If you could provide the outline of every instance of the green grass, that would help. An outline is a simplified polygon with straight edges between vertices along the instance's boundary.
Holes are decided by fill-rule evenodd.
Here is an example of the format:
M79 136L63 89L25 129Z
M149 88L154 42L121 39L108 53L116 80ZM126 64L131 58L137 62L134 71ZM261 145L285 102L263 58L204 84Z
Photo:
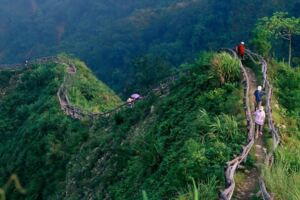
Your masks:
M1 87L13 87L0 98L0 135L1 139L0 144L0 185L4 185L10 175L14 173L18 175L21 183L27 191L26 196L13 191L13 187L7 191L7 199L56 199L58 195L62 198L65 188L66 183L67 165L72 155L76 155L81 145L86 141L89 136L90 122L82 122L78 120L74 120L64 114L59 105L57 94L59 88L63 81L66 66L54 63L49 63L45 64L32 66L31 69L21 71L21 82L14 82L13 86L6 83L14 75L0 70L0 75ZM76 80L77 84L89 88L98 88L102 83L97 84L92 75L88 75L89 71L83 67L79 67L80 72L84 73L86 78L80 78ZM109 108L115 105L109 104L107 107L100 97L102 93L98 93L94 98L94 102L102 102L104 107ZM112 93L112 103L120 102L118 98ZM87 82L87 78L91 78L91 82ZM87 106L97 105L93 103ZM111 94L107 91L106 95ZM81 101L77 102L81 105Z
M275 195L275 199L282 200L290 199L291 200L296 200L300 199L300 187L299 189L300 181L300 172L298 171L293 171L288 164L282 160L280 160L284 158L280 157L282 158L277 158L276 162L273 166L271 170L267 169L263 169L263 175L266 182L269 190ZM281 152L280 149L279 152Z
M143 190L147 191L147 198L151 200L162 199L176 199L181 198L192 199L195 191L190 178L194 177L199 193L199 199L218 199L218 189L224 186L224 164L235 155L240 153L241 146L246 140L246 129L243 124L245 119L242 102L243 88L236 82L230 82L220 86L219 81L210 75L211 67L197 63L189 65L190 72L188 76L184 76L172 87L169 95L162 98L152 97L138 103L131 109L125 110L115 115L112 121L100 121L95 124L95 131L90 134L91 136L82 149L80 155L74 156L74 161L68 166L70 175L76 182L69 194L69 198L81 198L81 188L89 188L89 195L96 199L102 199L108 196L113 199L141 199ZM150 112L150 106L154 106L154 113ZM88 153L89 159L85 159ZM80 174L86 174L82 178Z
M146 198L150 200L163 199L218 199L218 190L224 186L224 169L225 163L239 153L246 140L245 120L242 102L243 87L239 84L239 79L229 81L221 85L216 77L211 76L212 67L195 62L189 65L190 72L188 76L182 76L175 85L171 87L170 94L162 98L153 95L143 101L137 102L133 108L124 109L110 118L100 119L94 122L74 120L64 114L60 107L56 94L64 78L66 66L53 63L33 66L30 71L25 71L20 84L0 101L0 135L2 139L0 143L0 179L0 186L13 171L17 174L28 193L25 197L8 190L9 199L53 199L57 198L76 199L84 199L87 195L92 199L102 199L109 198L119 200ZM74 60L79 73L72 77L73 84L69 91L71 100L76 105L92 111L102 111L102 109L109 109L120 101L107 87L97 81L83 63ZM108 99L104 95L110 95L114 100ZM154 112L151 112L150 106L154 106Z
M238 171L240 172L237 172L234 178L234 179L236 183L236 185L242 184L246 179L246 177L245 173Z
M183 194L180 194L178 198L175 199L178 200L202 200L207 199L212 200L217 199L216 192L217 194L217 187L218 183L215 177L205 182L196 184L194 180L195 179L192 179L192 183L188 188L186 192L183 192Z
M67 82L69 87L68 90L69 98L71 103L76 106L92 112L104 112L113 109L122 103L121 99L109 88L102 82L98 80L86 66L84 63L78 60L73 60L74 63L77 69L77 73L72 76L68 76Z
M299 117L298 106L296 106L300 99L298 95L299 86L298 82L300 75L299 70L290 68L281 63L279 63L272 61L269 74L272 80L272 84L274 85L274 92L272 108L273 108L273 118L280 132L281 138L281 146L279 146L275 153L275 161L271 169L265 167L263 170L263 174L268 190L273 194L275 199L282 200L296 200L300 199L300 155L300 151L298 147L300 146L300 135L298 119ZM271 139L268 139L268 146L271 146Z
M221 85L225 84L226 82L230 82L238 80L240 76L240 63L238 59L233 58L230 54L223 52L221 53L215 54L211 62L212 68L212 75L217 77L219 80Z

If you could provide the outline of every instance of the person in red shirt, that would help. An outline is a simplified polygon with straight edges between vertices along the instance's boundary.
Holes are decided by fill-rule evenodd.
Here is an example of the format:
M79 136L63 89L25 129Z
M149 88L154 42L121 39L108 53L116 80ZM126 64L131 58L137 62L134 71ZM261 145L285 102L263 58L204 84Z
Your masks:
M244 60L245 48L245 44L246 43L242 42L236 47L236 50L238 54L241 58L243 60Z

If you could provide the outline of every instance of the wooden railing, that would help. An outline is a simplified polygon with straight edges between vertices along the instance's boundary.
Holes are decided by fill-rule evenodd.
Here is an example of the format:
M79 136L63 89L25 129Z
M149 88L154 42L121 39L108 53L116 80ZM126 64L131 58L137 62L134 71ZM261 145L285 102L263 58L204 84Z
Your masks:
M250 59L257 64L260 64L262 68L263 80L263 85L265 89L267 95L266 104L266 112L268 119L268 124L270 131L270 132L272 135L273 142L273 146L272 153L275 151L278 146L280 142L280 135L277 128L276 129L275 123L272 116L272 104L273 88L268 78L268 72L267 74L268 69L268 65L266 60L261 56L248 50L246 52Z
M0 65L0 69L9 70L13 70L24 69L32 65L37 64L43 64L51 62L58 63L62 64L69 68L72 68L72 73L68 73L66 74L62 83L57 92L57 96L59 100L61 108L65 113L73 118L77 119L81 119L85 118L94 119L101 117L108 117L128 107L128 103L124 103L111 110L104 112L98 113L94 113L84 109L75 106L70 102L68 94L68 83L71 76L77 72L76 66L69 60L60 59L59 57L55 56L47 56L49 57L44 57L33 60L26 63L8 64L4 64ZM158 96L161 96L169 92L170 85L174 83L178 78L180 74L175 74L163 80L154 88L149 90L148 94L143 98L146 99L151 92Z
M60 61L63 63L61 64L63 64L70 68L73 68L73 73L72 74L68 73L65 75L64 80L59 89L57 93L58 98L62 109L65 113L73 118L78 119L88 118L93 120L98 118L109 117L119 112L124 109L128 108L129 107L128 103L124 103L111 110L104 112L95 113L78 107L73 105L72 104L69 99L67 91L68 89L68 84L67 84L71 76L76 73L77 70L75 65L69 62L68 63ZM159 83L158 86L150 90L146 96L145 95L143 99L147 99L148 98L150 93L154 93L154 95L159 96L161 96L168 93L171 85L178 79L179 75L177 74L169 77L168 77Z
M272 136L273 147L271 151L267 154L265 162L267 166L271 168L274 160L274 152L277 148L280 142L280 136L278 131L275 125L272 115L272 101L273 89L268 78L268 65L266 60L261 56L248 50L247 49L246 53L249 58L256 64L257 64L261 65L263 77L263 85L265 89L267 95L266 100L266 114L268 118L268 125L270 132ZM262 194L264 200L273 200L273 197L269 194L267 190L264 182L263 177L260 177L260 187Z
M229 200L232 198L235 188L235 183L234 176L239 165L244 161L245 161L249 153L253 146L254 142L254 123L252 118L249 100L250 84L250 80L246 70L241 61L240 62L240 68L241 68L244 79L244 93L243 102L245 114L247 122L247 125L248 137L246 146L243 146L241 154L232 160L228 162L225 171L225 190L221 192L219 196L221 200ZM231 49L221 49L221 51L225 51L230 53L231 54L237 59L237 55L235 51Z
M240 66L244 79L244 93L243 102L247 123L247 127L248 135L247 144L243 146L241 154L232 160L228 162L225 171L225 178L226 182L224 191L220 192L220 199L225 200L229 200L231 199L235 189L235 185L234 176L239 165L244 161L245 161L254 143L254 123L251 114L249 99L250 81L246 70L241 61ZM70 102L67 91L68 89L68 82L72 73L67 73L57 93L58 98L62 109L66 114L76 119L81 119L85 118L94 119L102 117L108 117L128 107L127 103L122 104L115 108L109 111L100 113L94 113L75 106ZM266 111L268 119L268 125L272 135L273 141L273 149L267 156L266 162L270 168L273 162L273 153L280 142L280 137L273 120L272 115L271 100L272 102L272 87L268 79L267 72L267 62L259 55L247 50L246 54L251 60L257 64L261 64L263 77L263 85L267 94ZM14 69L23 68L35 64L42 64L52 62L63 64L72 69L75 75L77 71L76 67L73 63L64 61L54 56L46 57L30 61L26 64L22 64L0 65L0 69ZM155 95L160 96L168 93L170 85L174 83L178 78L178 74L176 74L167 78L161 82L160 82L158 86L151 90ZM259 183L264 200L272 200L271 196L267 191L262 177L259 177ZM235 51L231 49L222 49L219 51L224 51L228 52L236 58L238 57ZM147 98L148 94L144 97Z
M220 193L220 199L225 200L231 200L235 188L234 175L239 164L244 161L252 147L254 143L254 123L252 119L250 107L249 102L249 78L247 74L246 70L240 61L240 66L245 80L244 93L244 100L243 98L244 108L247 120L248 136L248 143L243 149L241 155L232 160L227 162L227 166L225 172L225 179L226 181L225 190ZM266 162L267 166L271 167L273 162L274 158L273 154L280 142L280 136L274 122L272 115L272 99L273 91L272 86L269 81L267 72L268 68L267 61L261 56L246 49L246 54L248 58L252 60L255 64L259 64L262 68L263 82L263 86L265 90L267 95L266 106L266 113L268 120L268 126L272 135L273 142L273 146L272 151L267 154L265 163ZM259 184L262 195L264 200L273 200L273 196L268 193L263 178L259 176ZM228 52L237 58L236 52L231 49L223 49L219 50Z

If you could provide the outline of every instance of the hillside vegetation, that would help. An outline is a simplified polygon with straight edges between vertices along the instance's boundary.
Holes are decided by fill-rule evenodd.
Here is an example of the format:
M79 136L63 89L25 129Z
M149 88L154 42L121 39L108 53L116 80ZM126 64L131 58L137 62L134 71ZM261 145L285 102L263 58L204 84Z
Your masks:
M134 0L125 4L123 0L43 0L17 0L14 5L5 0L1 0L0 26L1 46L0 61L11 62L60 52L72 53L72 57L62 53L54 60L37 64L31 64L25 68L0 69L0 196L5 189L7 199L18 200L54 199L77 200L133 200L137 199L152 200L211 200L218 199L225 186L230 192L224 195L239 199L244 196L259 199L259 182L265 182L267 191L277 200L296 200L300 199L300 92L299 48L300 20L299 16L300 0L235 1L199 0ZM254 100L250 99L258 85L263 85L263 80L267 82L266 92L273 86L273 95L266 94L263 98L263 104L266 108L267 117L262 136L254 140L254 124L251 119ZM244 40L248 49L255 49L266 58L247 51L245 61L223 52L203 51L236 44ZM133 93L140 93L144 98L125 105L123 100ZM19 179L26 192L19 186L6 188L4 183L11 178ZM282 139L276 151L272 146L272 137L277 128ZM224 177L224 167L235 177ZM116 111L104 116L90 114L107 112L111 110ZM268 64L267 75L263 77L262 68ZM268 165L269 155L274 155L272 166ZM265 103L271 101L272 112ZM165 80L171 80L167 86L161 83ZM293 15L273 11L288 11ZM267 120L274 118L275 125ZM90 69L80 59L86 61ZM287 56L289 65L284 62ZM114 109L122 105L122 109Z
M188 75L184 74L172 88L169 95L161 98L154 96L136 104L134 108L125 110L116 114L111 121L103 120L97 122L94 127L89 139L84 143L79 153L74 155L68 165L67 186L67 199L80 199L87 197L94 199L141 199L143 189L147 192L149 199L168 199L177 198L190 199L188 188L194 178L199 184L201 199L217 199L218 188L223 185L223 171L225 163L235 154L239 153L241 144L245 142L247 137L244 125L244 118L242 102L242 89L239 83L239 73L235 78L225 79L225 83L220 85L219 77L214 75L211 65L212 60L220 66L231 66L232 69L239 70L236 61L227 54L222 54L221 58L227 57L225 62L217 55L213 56L211 53L202 55L194 64L183 66L189 69Z
M68 73L66 64L49 63L33 65L26 69L0 71L1 90L0 103L0 135L1 139L0 154L0 162L5 164L0 166L0 185L3 185L12 174L16 173L27 192L24 196L12 188L6 191L9 199L86 199L141 199L143 190L149 199L170 199L191 200L196 191L200 199L218 199L218 190L224 186L224 167L226 162L240 153L241 147L247 140L246 122L243 110L243 91L238 60L225 53L206 52L201 54L194 63L182 65L177 76L176 82L171 85L169 93L161 97L149 92L146 99L136 102L133 107L128 107L107 118L99 118L94 121L85 120L81 121L70 118L61 110L56 92L66 77L71 103L82 109L92 112L103 112L118 106L122 102L114 93L101 82L96 79L81 61L71 58L78 71L74 74ZM283 138L282 144L275 153L275 161L272 169L264 167L262 175L266 181L268 190L278 199L297 199L299 194L298 182L300 165L298 161L299 125L297 121L299 110L297 105L300 71L271 59L270 78L274 88L274 118ZM259 67L245 61L246 65L252 68L257 74L258 84L262 81ZM255 161L251 155L246 163L246 168L252 168ZM269 134L265 134L264 139L271 150ZM65 63L69 62L70 58L63 56L59 58Z
M90 69L82 62L78 60L74 60L72 63L76 66L76 73L72 75L68 75L67 82L67 91L69 95L69 99L72 104L73 105L80 108L91 112L98 113L108 111L114 108L122 103L121 99L110 89L102 82L97 79L92 73Z
M6 92L0 96L0 163L0 185L3 185L12 173L16 173L19 177L27 192L26 196L21 196L11 188L9 199L54 199L63 194L65 181L66 166L71 155L78 151L79 146L88 138L90 124L81 122L67 117L61 109L59 103L56 93L66 74L66 65L50 63L39 65L34 65L27 69L14 71L0 71L1 83L1 90ZM117 96L102 83L98 81L90 74L88 69L81 63L78 68L79 74L83 74L92 81L88 82L82 78L77 79L78 86L82 84L88 88L97 88L97 90L89 90L89 94L93 97L93 101L102 103L97 106L91 102L91 109L97 109L97 111L104 111L112 108L116 106L121 102ZM74 99L79 98L76 104L87 106L83 97L84 93L78 92ZM76 88L77 84L73 86L75 91L81 91L81 88ZM74 61L76 64L80 61ZM105 95L103 98L101 94ZM110 97L108 100L106 96Z
M300 112L299 108L300 96L300 89L299 85L300 77L300 73L299 68L293 69L283 63L272 61L272 71L273 83L275 87L275 91L276 99L273 106L275 121L277 124L282 137L282 144L276 152L275 161L273 168L264 170L264 176L266 177L267 183L272 193L274 193L276 199L280 200L291 199L295 200L300 198L300 178L300 153L299 149L300 141L300 126L299 122Z
M218 189L223 183L223 169L225 162L240 151L240 145L245 142L246 135L243 123L244 117L241 99L242 89L239 84L239 74L220 80L220 76L214 74L215 69L226 66L224 71L228 74L240 69L236 61L227 54L215 55L211 53L204 53L195 63L182 66L188 70L188 74L183 73L177 83L172 86L169 95L162 97L158 97L152 94L146 100L136 103L134 107L119 112L110 119L99 119L94 122L74 120L66 116L60 108L56 93L65 76L67 76L65 65L52 63L31 66L28 70L22 70L18 73L9 73L1 70L1 80L13 79L13 76L19 76L15 86L1 97L0 106L1 113L0 120L1 145L0 150L0 162L4 163L0 168L0 184L5 182L12 173L16 173L27 192L25 196L12 189L7 191L9 199L51 199L59 197L61 199L80 199L88 197L95 199L137 199L141 198L142 190L146 190L150 199L183 198L189 198L188 186L192 184L192 177L199 185L199 189L206 192L202 194L204 198L216 199ZM73 60L78 71L71 79L74 84L70 88L70 102L74 101L81 108L100 111L106 105L105 110L117 105L120 101L113 93L93 77L81 62ZM85 90L93 97L88 99ZM211 68L211 62L216 66Z

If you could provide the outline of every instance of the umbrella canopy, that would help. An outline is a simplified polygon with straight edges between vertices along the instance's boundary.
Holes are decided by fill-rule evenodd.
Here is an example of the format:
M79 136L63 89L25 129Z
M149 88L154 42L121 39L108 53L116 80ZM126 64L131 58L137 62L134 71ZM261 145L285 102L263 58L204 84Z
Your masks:
M139 94L135 93L136 94L132 94L131 97L131 98L135 99L139 99L141 96Z

